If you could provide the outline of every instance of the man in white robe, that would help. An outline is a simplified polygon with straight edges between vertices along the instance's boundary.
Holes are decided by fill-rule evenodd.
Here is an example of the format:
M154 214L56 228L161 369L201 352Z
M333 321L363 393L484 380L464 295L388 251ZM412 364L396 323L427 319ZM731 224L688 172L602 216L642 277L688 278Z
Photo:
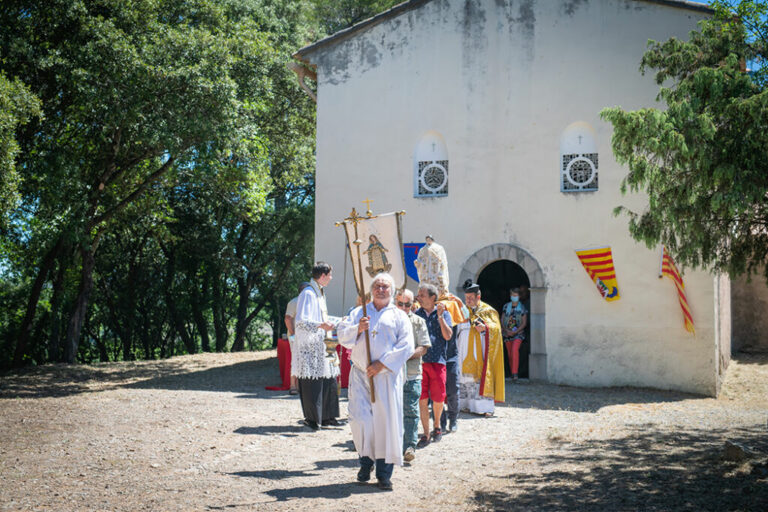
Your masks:
M360 458L361 468L356 476L359 483L367 482L375 463L378 487L383 490L392 490L391 476L395 465L403 465L403 366L415 350L411 324L406 314L392 304L392 297L395 291L395 282L389 274L382 273L376 276L371 284L372 302L366 306L367 316L363 317L361 307L357 307L337 326L340 345L351 349L352 366L349 383L349 421L355 446ZM371 356L369 366L364 333L369 330ZM374 382L375 402L371 402L370 378Z
M327 308L323 288L332 280L332 268L328 263L319 262L313 267L311 284L299 294L295 319L295 352L292 356L292 374L297 376L300 397L306 425L315 431L321 426L338 425L339 408L336 378L339 374L339 366L335 351L328 357L325 342L326 332L332 330L334 325L328 321Z

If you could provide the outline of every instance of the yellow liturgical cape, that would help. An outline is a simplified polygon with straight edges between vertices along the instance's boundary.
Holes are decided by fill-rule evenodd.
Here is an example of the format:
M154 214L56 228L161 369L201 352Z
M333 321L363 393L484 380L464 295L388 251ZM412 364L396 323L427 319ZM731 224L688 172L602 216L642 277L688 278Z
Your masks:
M483 348L486 342L485 333L478 333L474 327L470 327L467 355L462 365L462 373L474 376L476 381L480 383L480 395L488 398L492 398L497 402L505 402L504 364L503 345L500 322L498 314L494 308L481 301L474 311L470 310L470 325L474 325L475 320L479 318L485 323L488 333L488 345L485 359L483 355Z
M455 326L468 320L463 313L464 305L462 301L457 297L449 293L440 297L438 301L444 304L451 317L454 326Z

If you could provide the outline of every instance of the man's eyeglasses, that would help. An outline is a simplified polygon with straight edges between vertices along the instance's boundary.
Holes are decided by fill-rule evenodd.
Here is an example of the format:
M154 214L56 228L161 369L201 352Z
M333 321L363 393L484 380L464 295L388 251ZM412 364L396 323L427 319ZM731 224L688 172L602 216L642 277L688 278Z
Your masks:
M406 302L396 301L397 306L401 307L405 307L409 308L412 306L412 302Z

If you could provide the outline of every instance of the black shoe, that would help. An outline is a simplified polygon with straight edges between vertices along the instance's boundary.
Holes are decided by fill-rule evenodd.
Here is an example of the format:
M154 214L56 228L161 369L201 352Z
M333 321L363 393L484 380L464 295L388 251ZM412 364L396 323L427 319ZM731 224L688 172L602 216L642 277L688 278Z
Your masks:
M371 472L371 468L367 468L361 467L357 475L357 482L360 483L365 483L369 481L370 480Z
M393 486L392 485L391 480L387 479L381 480L381 479L377 481L377 487L382 490L388 491L392 491L393 490Z
M423 448L427 446L430 442L429 437L428 439L426 435L422 435L419 440L417 444L417 448Z
M439 442L442 438L442 433L441 429L436 429L432 432L431 436L433 442Z
M317 431L319 428L318 424L315 421L311 420L306 420L305 419L304 424L314 431Z
M325 420L322 422L322 426L342 426L342 425L339 421L334 418L334 419Z

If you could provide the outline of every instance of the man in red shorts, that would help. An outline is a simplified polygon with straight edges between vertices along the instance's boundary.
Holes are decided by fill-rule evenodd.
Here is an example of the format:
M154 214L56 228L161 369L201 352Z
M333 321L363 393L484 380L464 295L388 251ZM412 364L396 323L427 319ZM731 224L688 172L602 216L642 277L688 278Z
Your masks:
M451 317L444 304L437 302L438 296L438 289L433 284L420 284L418 291L417 298L422 307L414 313L424 319L426 323L431 345L422 359L422 390L419 402L420 416L424 432L416 447L423 448L431 442L441 441L442 433L440 426L440 420L446 395L446 347L453 334ZM432 400L434 424L434 430L429 432L429 411L428 402Z

